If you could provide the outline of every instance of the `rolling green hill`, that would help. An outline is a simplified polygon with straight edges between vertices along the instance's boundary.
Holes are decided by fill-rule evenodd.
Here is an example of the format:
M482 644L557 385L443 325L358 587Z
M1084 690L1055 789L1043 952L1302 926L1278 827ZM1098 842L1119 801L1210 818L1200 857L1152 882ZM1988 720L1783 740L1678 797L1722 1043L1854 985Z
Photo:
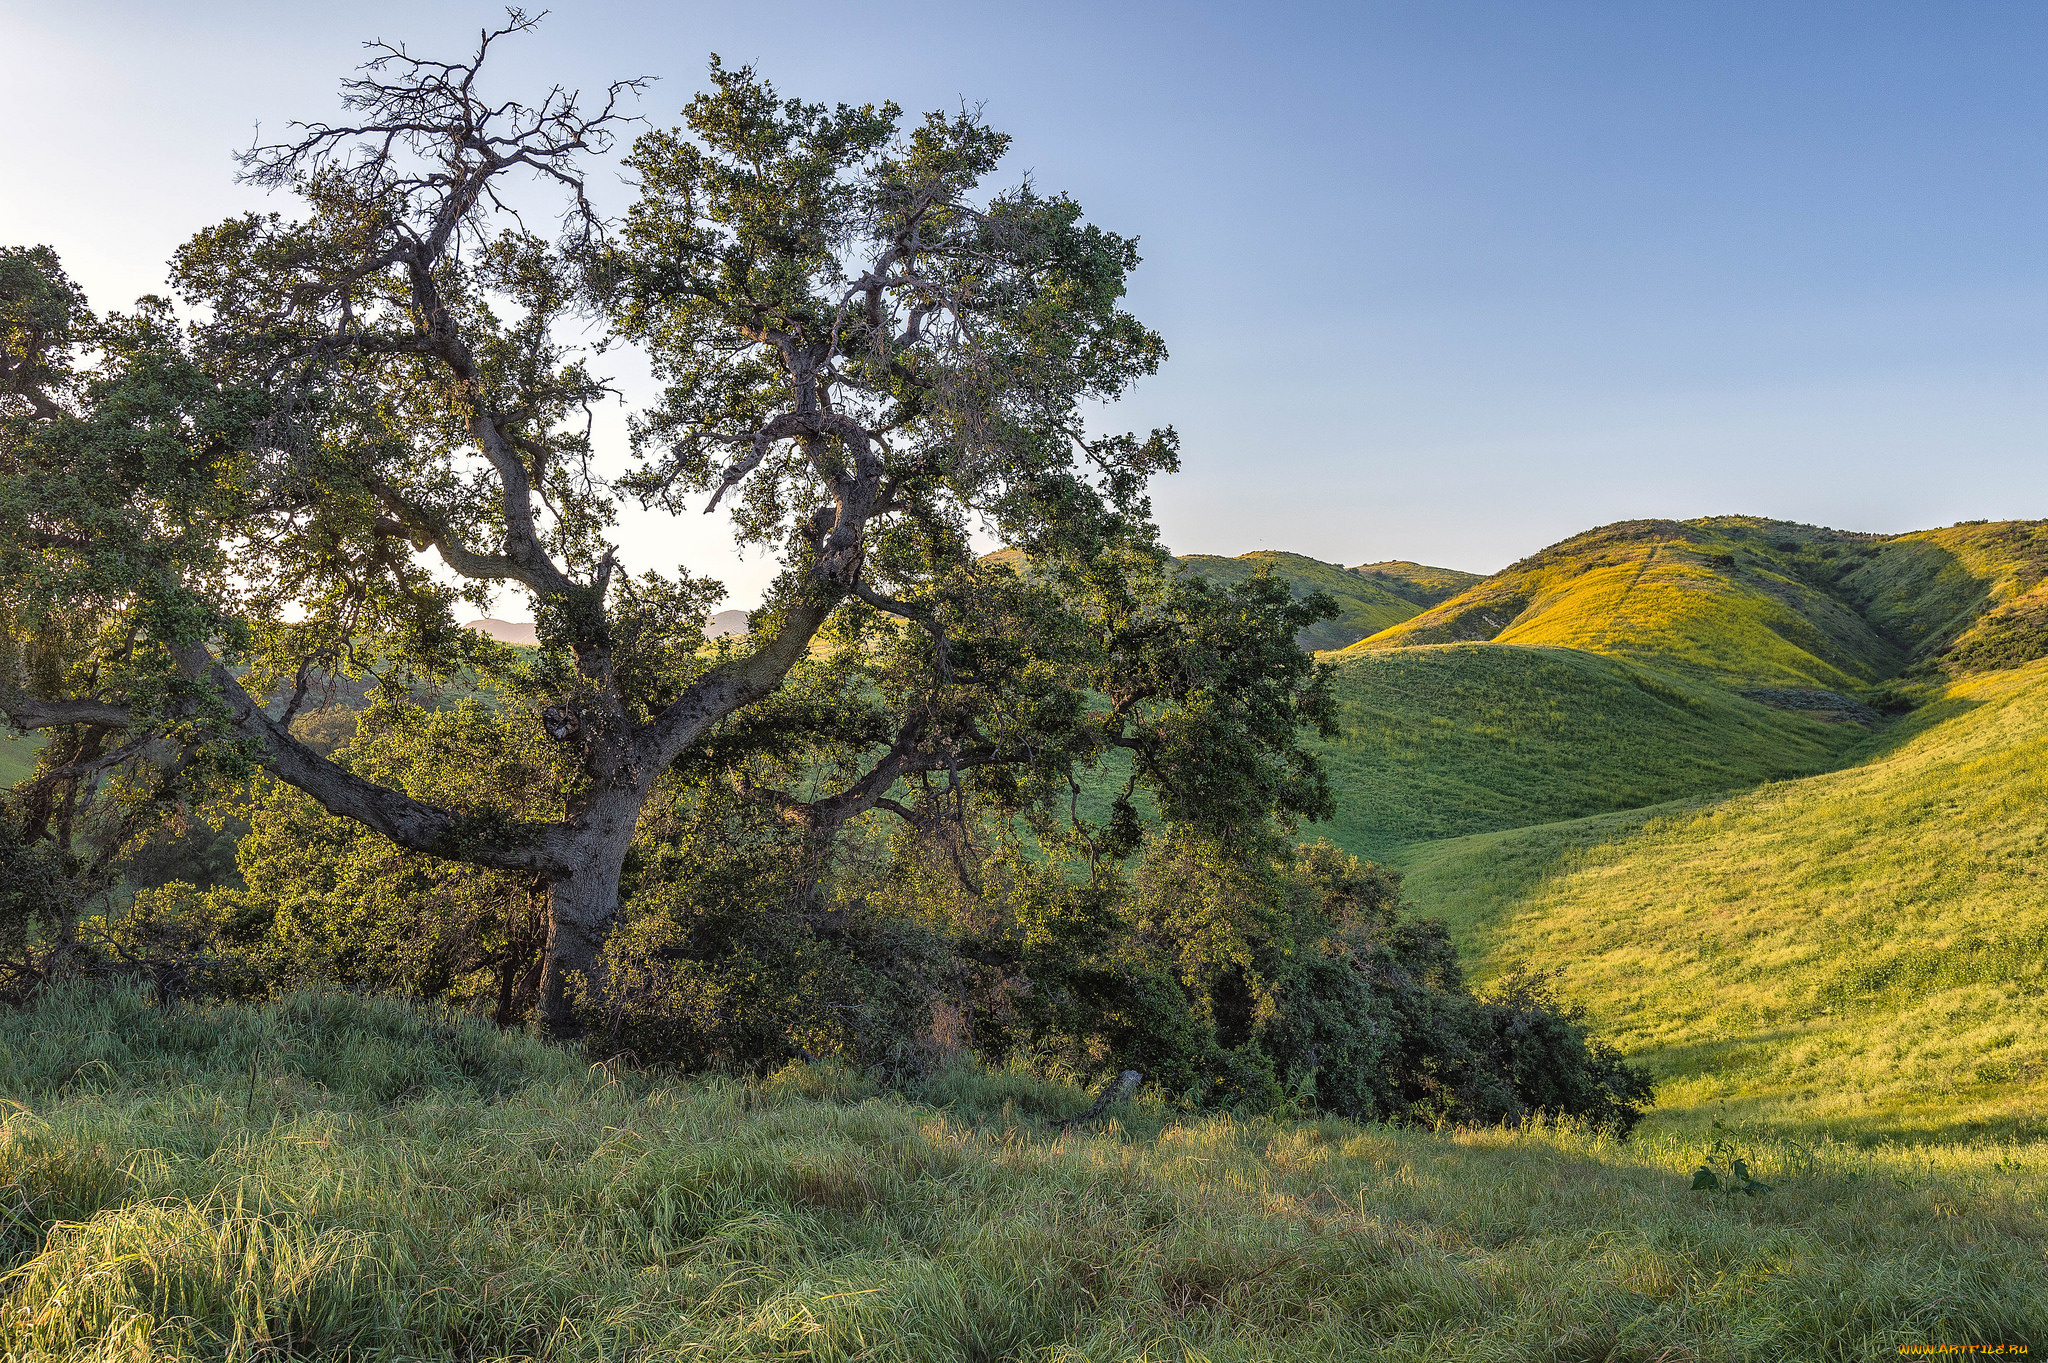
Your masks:
M1340 649L1414 616L1425 604L1414 598L1432 594L1414 578L1388 575L1378 578L1300 555L1270 551L1259 551L1232 558L1209 555L1183 555L1175 561L1187 569L1226 586L1236 584L1268 569L1290 580L1297 599L1320 589L1336 599L1341 614L1301 632L1296 640L1306 651ZM1473 575L1414 565L1427 580L1472 579Z
M1909 652L1909 662L1916 671L1974 672L2014 666L2048 654L2048 522L1978 522L1904 535L1859 547L1834 583L1838 593Z
M1854 766L1721 798L1411 847L1400 857L1418 905L1451 921L1466 948L1488 973L1519 963L1562 970L1567 993L1589 1007L1597 1024L1665 1077L1659 1099L1666 1112L1768 1115L1776 1125L1922 1138L1983 1134L2048 1137L2048 741L2048 661L1954 682L1939 699L1875 738Z
M1697 522L1635 521L1602 527L1545 549L1431 609L1360 642L1359 650L1437 643L1478 641L1569 648L1646 661L1727 682L1839 689L1879 681L1903 668L1909 651L1831 591L1844 557L1873 542L1874 537L1751 518L1718 518Z
M1340 705L1340 736L1320 747L1338 799L1337 819L1316 829L1361 856L1382 860L1406 843L1630 808L1699 793L1726 791L1833 768L1868 733L1861 725L1773 709L1709 683L1617 658L1571 649L1464 644L1344 652L1333 659L1335 689Z
M1352 850L1402 866L1417 907L1448 919L1481 977L1521 966L1554 972L1599 1028L1661 1075L1660 1123L1754 1118L1783 1131L1920 1139L2048 1136L2048 867L2048 522L1975 523L1888 538L1732 517L1622 523L1568 539L1331 658L1344 732L1326 750L1340 813L1323 831ZM1890 720L1840 694L1920 707Z

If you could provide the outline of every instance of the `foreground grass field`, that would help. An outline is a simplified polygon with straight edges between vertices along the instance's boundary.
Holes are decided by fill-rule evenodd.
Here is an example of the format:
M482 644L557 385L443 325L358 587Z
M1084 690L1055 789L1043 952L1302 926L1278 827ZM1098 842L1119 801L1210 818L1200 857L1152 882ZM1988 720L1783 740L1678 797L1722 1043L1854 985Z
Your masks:
M1689 1190L1702 1143L1675 1134L1618 1145L1565 1130L1422 1131L1127 1110L1099 1131L1058 1133L1045 1119L1077 1110L1081 1092L1019 1075L953 1074L908 1097L870 1093L841 1071L798 1067L764 1082L673 1082L585 1064L536 1043L376 1001L312 996L262 1010L156 1011L132 994L71 994L0 1019L0 1255L0 1354L10 1359L1272 1359L1833 1360L1891 1357L1916 1344L2048 1343L2048 1147L2018 1144L1919 1149L1757 1141L1740 1151L1772 1191L1755 1198Z
M1736 1114L1809 1136L1830 1132L1916 1139L2048 1135L2048 823L2048 661L1955 682L1935 701L1875 738L1873 750L1845 769L1731 796L1415 847L1403 853L1408 889L1424 911L1447 918L1482 975L1521 964L1562 970L1565 992L1589 1008L1594 1024L1662 1076L1663 1122Z

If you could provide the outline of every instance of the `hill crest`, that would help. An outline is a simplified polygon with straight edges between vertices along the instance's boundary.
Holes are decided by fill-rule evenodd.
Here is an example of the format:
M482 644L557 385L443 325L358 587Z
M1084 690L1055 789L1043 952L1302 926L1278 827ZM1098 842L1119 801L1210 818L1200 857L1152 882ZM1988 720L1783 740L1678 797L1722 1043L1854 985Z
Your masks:
M1686 521L1644 519L1599 526L1541 550L1431 608L1362 640L1357 650L1457 642L1566 647L1677 667L1728 682L1840 688L1867 687L1914 670L1962 671L2011 666L2048 653L2048 522L1971 523L1892 537L1753 517L1725 516Z

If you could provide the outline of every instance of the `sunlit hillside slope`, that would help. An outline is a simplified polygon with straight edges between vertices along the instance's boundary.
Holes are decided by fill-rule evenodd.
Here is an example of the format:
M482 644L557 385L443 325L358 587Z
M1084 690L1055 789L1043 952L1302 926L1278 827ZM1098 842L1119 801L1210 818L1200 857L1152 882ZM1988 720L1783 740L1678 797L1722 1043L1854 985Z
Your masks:
M1854 766L1729 797L1411 847L1403 856L1409 890L1424 911L1448 917L1483 974L1520 964L1561 971L1566 993L1588 1006L1597 1025L1664 1076L1658 1100L1667 1119L1765 1115L1777 1126L1907 1137L2048 1133L2048 661L1955 681L1939 699L1880 734Z
M1858 548L1835 584L1838 593L1881 630L1907 648L1915 671L1935 663L1942 671L1958 673L2014 666L2048 654L2048 522L1969 523L1899 536Z
M1825 722L1811 714L1772 709L1711 683L1579 650L1467 644L1359 651L1334 655L1332 680L1340 706L1338 738L1320 746L1338 804L1337 818L1315 830L1361 855L1382 860L1403 844L1637 807L1686 795L1727 791L1831 768L1868 733L1858 724Z
M1184 555L1175 560L1185 568L1223 585L1235 584L1267 569L1289 580L1297 599L1318 590L1328 593L1338 604L1339 615L1300 632L1296 639L1305 650L1339 649L1408 619L1424 608L1425 602L1414 598L1432 595L1429 588L1408 577L1389 577L1385 581L1301 555L1274 551L1259 551L1232 558L1209 555ZM1417 566L1425 576L1441 581L1442 576L1474 580L1473 575Z
M1571 648L1650 661L1730 682L1837 689L1876 681L1903 668L1909 652L1829 590L1860 549L1879 543L1876 537L1750 518L1718 518L1697 522L1638 521L1600 527L1541 551L1436 607L1362 641L1359 650L1434 643L1474 641Z

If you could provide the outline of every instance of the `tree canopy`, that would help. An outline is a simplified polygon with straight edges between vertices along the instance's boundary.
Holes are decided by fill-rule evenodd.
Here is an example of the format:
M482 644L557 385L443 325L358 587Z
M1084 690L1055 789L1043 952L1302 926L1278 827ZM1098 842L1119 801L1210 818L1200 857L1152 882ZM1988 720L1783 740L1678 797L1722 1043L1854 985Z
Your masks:
M15 726L50 732L40 771L9 803L11 856L68 840L67 810L120 796L137 817L257 768L405 851L524 879L548 906L538 1009L556 1034L577 1030L576 987L600 980L633 840L682 779L714 782L795 832L821 865L846 821L876 810L927 832L977 804L1041 821L1060 806L1091 859L1127 857L1139 840L1137 801L1211 836L1328 813L1328 788L1299 737L1329 719L1324 684L1291 637L1329 608L1265 580L1223 590L1171 574L1145 499L1150 478L1177 467L1174 432L1095 434L1087 415L1157 368L1164 342L1122 308L1137 246L1028 182L990 191L1008 142L971 109L906 120L896 104L810 105L719 61L675 128L640 135L627 158L638 198L613 222L585 194L588 161L624 134L632 79L592 101L558 87L524 102L481 93L491 49L533 26L518 13L461 61L434 61L385 44L343 89L347 122L306 124L241 158L244 177L292 199L295 212L239 215L198 234L175 255L170 300L95 318L47 248L0 255L0 498L7 649L0 707ZM499 716L544 752L545 793L507 803L461 782L410 783L373 761L339 762L299 740L293 722L336 677L368 677L394 706L458 678L489 687ZM626 572L610 537L627 500L685 516L727 507L738 539L776 557L781 572L742 640L707 641L702 622L724 589L688 568ZM596 368L611 345L641 346L663 384L621 469L593 445L589 413L612 392ZM541 646L523 655L456 627L455 610L508 588L530 598ZM1105 814L1083 816L1080 785L1114 753L1124 774ZM978 531L1021 550L1021 567L976 553ZM555 204L552 234L534 231L537 199Z

